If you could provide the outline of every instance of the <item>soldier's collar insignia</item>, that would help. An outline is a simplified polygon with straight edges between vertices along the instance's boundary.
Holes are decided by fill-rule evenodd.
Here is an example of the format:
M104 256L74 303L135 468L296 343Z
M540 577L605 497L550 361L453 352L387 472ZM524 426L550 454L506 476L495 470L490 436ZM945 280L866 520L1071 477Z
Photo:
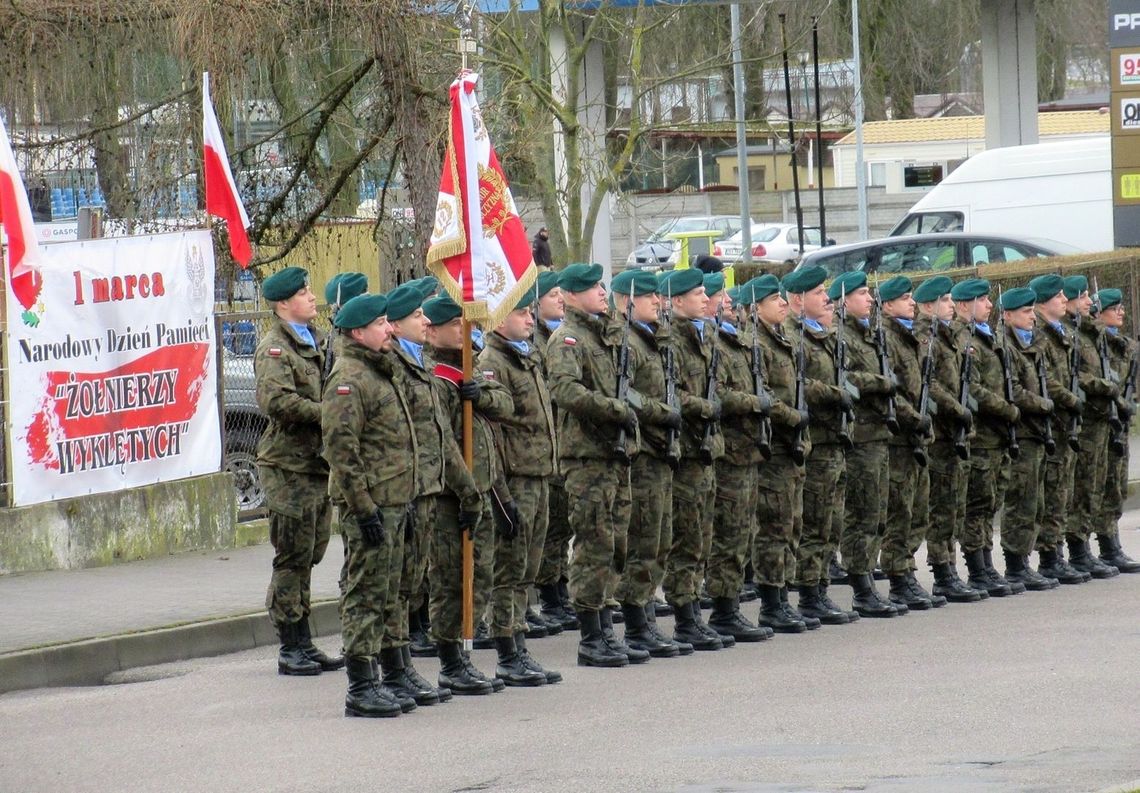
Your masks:
M272 347L268 349L268 355L272 357L280 357L282 353L282 349L277 347Z

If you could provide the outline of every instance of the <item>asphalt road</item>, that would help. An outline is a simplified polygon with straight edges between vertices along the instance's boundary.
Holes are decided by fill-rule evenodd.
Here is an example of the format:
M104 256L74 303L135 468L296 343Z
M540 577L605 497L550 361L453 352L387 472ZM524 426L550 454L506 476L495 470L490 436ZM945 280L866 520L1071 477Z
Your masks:
M18 692L0 696L0 791L477 791L1044 791L1094 791L1140 789L1140 574L1085 585L845 626L617 670L582 669L574 665L576 638L568 635L530 642L533 654L566 675L559 685L464 699L386 720L345 719L341 706L347 678L339 672L301 680L276 676L273 648L122 673L111 686ZM1140 558L1140 512L1126 515L1125 548ZM422 659L417 667L431 678L439 668L436 659ZM478 651L475 659L485 670L493 666L493 651Z

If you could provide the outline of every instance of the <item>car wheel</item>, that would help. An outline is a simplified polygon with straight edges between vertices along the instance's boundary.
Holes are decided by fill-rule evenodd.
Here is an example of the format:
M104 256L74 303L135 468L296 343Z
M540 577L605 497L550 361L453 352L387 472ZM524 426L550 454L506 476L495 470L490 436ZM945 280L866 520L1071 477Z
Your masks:
M233 474L237 507L239 513L262 508L265 503L265 495L261 485L258 471L256 449L258 438L256 434L248 432L227 434L224 462L224 470Z

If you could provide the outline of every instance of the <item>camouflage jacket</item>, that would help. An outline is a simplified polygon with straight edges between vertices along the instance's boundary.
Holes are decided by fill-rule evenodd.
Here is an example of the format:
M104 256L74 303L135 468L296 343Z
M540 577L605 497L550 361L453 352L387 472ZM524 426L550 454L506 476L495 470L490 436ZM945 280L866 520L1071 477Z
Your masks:
M1038 316L1039 322L1034 335L1034 345L1042 352L1045 365L1050 398L1054 400L1053 424L1054 434L1058 443L1063 442L1068 432L1070 421L1078 405L1084 400L1070 389L1070 373L1069 356L1073 341L1071 332L1059 323L1056 327Z
M1044 366L1044 354L1039 343L1023 344L1012 327L1007 326L1005 336L1006 348L1009 352L1015 383L1015 405L1020 411L1017 428L1019 442L1027 439L1042 443L1045 438L1046 427L1050 425L1050 413L1046 411L1047 394L1042 393L1038 371L1038 365ZM1034 336L1041 335L1039 329ZM1050 389L1047 383L1044 391Z
M930 438L916 437L920 418L919 409L922 385L922 345L914 332L896 319L884 317L884 331L887 341L889 357L899 382L896 394L896 413L901 431L890 438L889 445L910 447L926 445Z
M626 407L616 399L619 355L622 339L622 326L605 315L595 317L567 306L565 319L551 337L547 349L548 384L551 396L558 410L557 421L560 459L624 459L614 451ZM631 459L638 449L638 438L626 436L625 453Z
M840 390L837 383L834 353L835 341L833 332L827 328L817 331L803 324L790 313L783 324L784 334L794 346L798 346L802 326L804 335L806 369L805 373L806 397L811 423L812 445L840 443L838 433L840 422Z
M768 387L775 397L770 415L772 426L772 446L774 454L790 455L795 441L795 427L799 420L799 414L795 408L796 388L796 347L784 334L781 327L774 328L760 321L757 330L759 341L764 353L764 361ZM809 453L811 443L810 430L805 430L803 439L805 456Z
M268 425L258 444L258 463L283 470L321 475L330 470L321 455L321 405L322 343L325 336L314 328L309 328L317 344L315 348L303 342L293 329L280 318L276 318L258 345L254 357L257 405L268 416Z
M536 318L533 343L534 350L532 354L535 355L544 376L548 376L547 367L547 350L550 338L554 331L551 330L545 321Z
M701 460L704 456L701 451L707 427L714 411L714 404L706 398L708 394L708 372L717 335L712 320L705 320L703 333L699 331L693 321L674 317L671 329L671 341L675 355L678 393L684 422L681 432L681 459ZM719 429L714 424L709 452L713 461L724 454L724 439ZM714 392L719 399L722 390L719 385L720 378L718 373L718 386Z
M1122 411L1121 419L1128 423L1124 415L1125 411L1130 415L1135 412L1135 405L1126 403L1124 399L1124 393L1127 387L1127 380L1132 359L1137 353L1137 343L1120 333L1113 334L1105 330L1110 363L1120 378L1120 395L1118 399L1118 408ZM1136 398L1136 389L1134 385L1132 397Z
M933 376L931 380L930 396L937 408L933 421L935 441L945 443L953 443L969 411L959 403L962 367L962 358L965 347L953 326L926 315L919 315L915 321L914 330L922 348L922 357L933 355ZM930 325L932 321L938 323L934 338L933 349L930 349Z
M389 353L374 352L356 343L346 343L341 350L325 389L321 409L321 423L324 439L324 455L330 466L330 489L334 498L347 504L348 511L356 517L370 515L378 508L410 504L416 496L419 454L411 411L401 383L402 373L395 357Z
M642 407L637 410L639 422L640 451L658 459L667 459L669 431L662 423L670 411L666 401L666 376L664 362L664 351L669 339L668 331L659 327L640 324L632 322L631 349L635 353L631 386L642 397Z
M722 389L721 394L722 414L720 425L725 451L723 461L733 465L755 465L764 461L757 444L761 425L760 400L756 395L752 369L752 333L745 329L730 331L722 325L719 336L721 351L718 379Z
M483 383L483 389L477 402L473 404L472 438L473 442L473 464L470 472L478 493L485 493L493 487L504 502L510 498L505 485L505 480L495 443L493 422L513 416L514 406L510 393L501 384L486 378L477 369L473 374L473 378ZM451 422L452 436L462 456L463 430L463 411L459 388L463 378L461 351L424 347L436 362L433 371L443 413ZM465 508L474 506L478 499L465 494L457 488L452 476L448 475L445 491L458 497Z
M886 424L887 412L887 398L890 388L890 381L879 373L879 364L872 323L865 324L848 314L844 334L848 355L849 381L858 388L861 397L855 405L856 423L853 433L853 443L886 442L891 436Z
M485 377L492 378L506 388L513 401L512 414L496 423L502 462L507 475L544 477L552 475L557 469L557 454L553 413L545 378L541 371L541 365L532 345L528 354L523 354L498 333L492 332L486 336L486 346L477 358L477 365Z
M990 449L1004 448L1008 443L1008 424L1017 420L1019 408L1005 400L1005 377L994 334L987 334L975 325L972 338L973 360L973 374L970 385L971 394L978 404L975 420L975 434L971 441L971 447ZM1015 376L1013 383L1015 400L1019 385ZM963 338L969 338L970 329L966 325Z
M1109 406L1119 394L1120 389L1114 380L1104 378L1099 350L1104 331L1098 323L1087 317L1082 319L1079 329L1074 328L1074 336L1078 340L1081 359L1079 374L1079 382L1087 397L1084 420L1089 421L1107 421L1109 417Z

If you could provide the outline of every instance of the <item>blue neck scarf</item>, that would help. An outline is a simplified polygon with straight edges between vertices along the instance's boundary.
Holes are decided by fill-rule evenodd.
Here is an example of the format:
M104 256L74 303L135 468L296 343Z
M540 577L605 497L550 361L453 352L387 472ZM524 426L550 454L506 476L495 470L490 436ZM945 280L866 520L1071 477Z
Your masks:
M804 317L802 320L803 325L815 332L823 332L824 328L817 320L811 319Z
M689 321L691 321L694 326L697 330L699 336L703 341L703 335L704 327L705 323L703 319L693 319Z
M480 351L485 348L484 333L481 329L475 328L471 328L471 334L472 344L476 351Z
M288 322L289 326L293 329L303 342L310 346L315 348L316 346L315 340L308 326L303 323Z
M411 341L404 338L397 338L398 342L401 348L415 359L421 368L423 368L423 345Z
M900 317L895 317L896 321L905 328L909 330L913 331L914 320Z
M639 320L635 320L634 323L643 329L647 332L652 335L654 331L653 327L648 323Z
M857 321L862 327L866 328L870 328L870 318L865 318L863 319L857 319Z
M530 345L526 340L516 341L507 340L507 343L524 357L528 356L530 351Z
M940 322L943 327L950 327L951 323L949 320L943 320L939 319L938 321Z
M555 331L562 323L562 319L552 319L550 320L543 320L547 327L551 332Z
M722 330L729 334L734 336L738 334L737 328L731 323L726 321L722 321L720 325L721 330Z
M1032 343L1034 335L1033 330L1025 330L1014 328L1015 333L1022 345L1027 347Z
M993 339L993 333L988 323L981 322L977 322L975 325L976 330Z
M1110 327L1106 326L1105 329L1106 332L1113 336L1118 336L1119 329L1115 327Z
M1066 336L1065 330L1062 324L1058 321L1049 321L1048 323L1050 327L1057 331L1062 337Z

